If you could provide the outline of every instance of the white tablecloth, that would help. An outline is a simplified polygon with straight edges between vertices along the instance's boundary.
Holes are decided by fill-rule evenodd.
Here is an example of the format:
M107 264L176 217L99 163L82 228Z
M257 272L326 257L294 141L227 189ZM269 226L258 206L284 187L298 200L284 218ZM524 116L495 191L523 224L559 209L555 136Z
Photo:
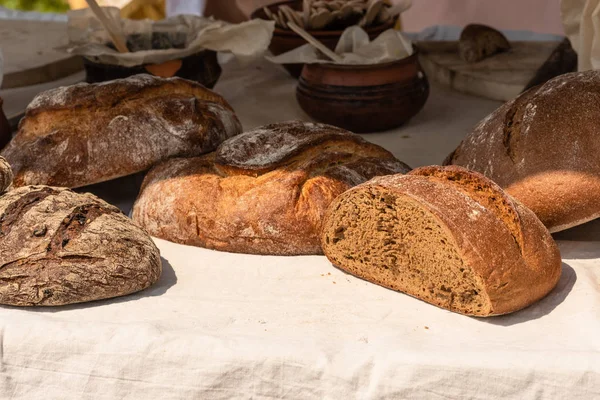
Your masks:
M600 222L591 224L557 235L564 261L560 284L546 299L516 314L489 319L477 319L450 313L404 295L356 279L331 266L323 256L272 257L231 254L183 246L157 240L163 258L164 272L157 286L136 295L84 305L43 309L0 308L0 397L10 399L187 399L272 398L375 399L526 398L585 399L600 398L600 243ZM434 88L426 108L403 129L365 136L395 153L398 157L413 166L439 163L478 120L496 107L496 103ZM270 122L306 117L294 102L294 81L276 67L263 63L245 68L229 63L217 88L233 105L246 128ZM128 209L139 177L93 188L97 192Z

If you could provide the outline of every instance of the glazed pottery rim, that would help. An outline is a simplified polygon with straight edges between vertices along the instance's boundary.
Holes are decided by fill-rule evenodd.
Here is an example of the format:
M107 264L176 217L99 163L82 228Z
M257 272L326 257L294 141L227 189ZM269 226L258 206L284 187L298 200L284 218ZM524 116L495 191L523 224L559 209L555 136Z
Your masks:
M371 33L380 31L383 32L388 29L392 29L395 25L398 19L398 16L396 16L386 23L364 28L367 33ZM343 30L306 30L312 35L316 37L334 37L341 36L345 29ZM261 12L264 7L272 7L299 2L296 0L285 0L258 8L251 13L250 19L260 19L257 14ZM298 34L291 30L288 30L275 27L273 35L283 37L296 37L301 38Z
M386 62L382 63L368 64L345 64L323 63L310 63L304 64L307 66L327 69L344 70L373 70L381 68L385 68L390 66L418 63L418 54L419 56L418 48L413 44L413 53L406 57L396 60Z

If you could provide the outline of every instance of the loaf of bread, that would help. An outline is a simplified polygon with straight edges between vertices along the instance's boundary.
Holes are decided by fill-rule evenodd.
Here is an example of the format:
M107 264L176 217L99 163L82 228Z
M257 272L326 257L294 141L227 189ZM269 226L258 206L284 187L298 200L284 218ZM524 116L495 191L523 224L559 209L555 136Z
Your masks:
M462 59L469 63L473 63L478 62L493 55L510 49L510 44L506 37L499 31L488 26L477 24L469 24L462 30L459 42L459 54Z
M51 90L39 94L28 107L17 134L2 153L12 166L15 176L14 186L41 184L74 188L104 181L146 170L158 162L173 156L195 156L212 151L224 140L241 132L241 126L232 109L222 97L194 82L178 78L163 79L149 75L137 75L132 77L96 84L83 83Z
M322 237L323 251L332 263L345 271L372 282L410 295L451 311L476 316L487 316L505 314L524 308L548 294L558 282L561 272L561 258L557 247L548 231L532 212L503 192L501 188L482 175L459 167L426 167L417 169L406 175L396 175L375 178L346 192L333 201L324 218Z
M408 167L383 148L365 141L359 136L329 125L297 122L287 122L266 126L244 133L225 142L213 153L202 157L171 159L153 168L147 176L133 210L133 220L147 230L151 235L175 242L232 252L281 255L320 254L319 234L324 211L333 199L349 188L375 176L409 171Z
M600 71L588 71L562 75L524 93L515 99L506 103L482 121L446 160L445 164L459 165L482 173L494 181L535 213L551 232L563 230L599 217L600 211L600 123Z
M23 186L0 195L0 304L19 306L55 306L116 297L139 291L148 287L159 279L162 267L159 252L147 233L136 226L116 208L90 194L78 194L64 188L41 186ZM10 177L10 168L0 157L0 177Z

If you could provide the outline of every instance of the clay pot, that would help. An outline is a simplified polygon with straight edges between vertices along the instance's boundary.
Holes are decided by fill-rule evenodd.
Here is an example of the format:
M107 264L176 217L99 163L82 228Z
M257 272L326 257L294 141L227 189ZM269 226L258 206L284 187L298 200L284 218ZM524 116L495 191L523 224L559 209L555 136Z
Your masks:
M290 51L307 43L304 39L291 30L287 30L276 27L273 36L269 49L274 56ZM311 35L332 50L334 50L344 30L345 29L337 29L335 30L307 30ZM398 19L394 19L384 24L365 28L371 41L376 38L383 32L394 27ZM280 5L287 5L296 10L302 10L302 0L294 0L292 1L281 1L268 6L269 10L276 11ZM290 74L296 78L300 76L304 64L285 64L283 65ZM251 19L268 19L262 8L254 11L251 15Z
M222 71L217 59L217 53L210 50L204 50L178 60L174 60L158 65L143 65L131 67L98 63L94 60L83 57L87 83L94 83L124 78L137 74L146 73L166 77L175 76L198 82L209 88L213 88L217 83ZM170 43L171 39L160 33L154 33L151 44L144 43L140 44L134 34L128 37L127 44L129 51L140 51L151 46L153 49L182 48L185 42L185 35L181 35L180 43ZM112 43L107 46L113 47Z
M297 100L304 111L318 121L341 127L357 133L377 132L394 128L405 123L422 109L429 95L429 83L418 61L417 50L411 56L397 61L382 64L364 65L308 64L304 66L297 88Z

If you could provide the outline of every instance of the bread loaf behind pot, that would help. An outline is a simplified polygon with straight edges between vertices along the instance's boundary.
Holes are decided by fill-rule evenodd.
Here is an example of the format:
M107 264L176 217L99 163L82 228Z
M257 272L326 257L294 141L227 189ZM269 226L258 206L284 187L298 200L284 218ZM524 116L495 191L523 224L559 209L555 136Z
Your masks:
M325 215L322 236L323 251L333 264L348 272L380 285L403 292L435 305L460 313L477 316L499 315L519 310L544 297L558 282L561 271L561 261L558 249L548 232L532 212L506 194L495 184L481 175L458 167L427 167L417 169L406 175L397 175L375 178L344 193L333 202Z
M462 30L459 42L459 54L462 59L469 63L475 63L501 52L506 51L510 48L510 44L506 37L499 31L486 25L476 24L469 24Z
M39 94L28 107L17 134L1 154L12 164L15 175L15 186L42 184L75 188L100 182L143 171L164 159L175 156L195 156L212 151L224 140L241 132L241 126L232 109L222 97L194 82L178 78L163 79L149 75L138 75L99 84L81 84L55 89Z

